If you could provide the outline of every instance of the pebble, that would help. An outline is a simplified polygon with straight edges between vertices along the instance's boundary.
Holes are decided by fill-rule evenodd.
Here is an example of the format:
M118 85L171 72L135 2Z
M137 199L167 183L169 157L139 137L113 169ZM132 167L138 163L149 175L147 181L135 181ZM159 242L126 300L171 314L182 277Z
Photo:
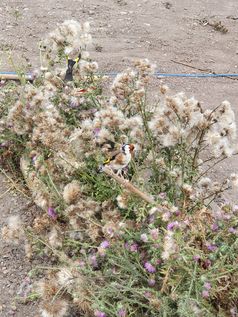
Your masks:
M16 305L12 305L11 308L13 311L16 311L17 309Z

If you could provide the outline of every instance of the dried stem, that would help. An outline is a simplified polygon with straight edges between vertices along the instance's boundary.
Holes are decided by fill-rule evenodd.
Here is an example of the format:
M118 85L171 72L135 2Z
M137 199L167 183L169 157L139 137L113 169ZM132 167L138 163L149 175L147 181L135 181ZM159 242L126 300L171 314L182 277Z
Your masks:
M9 176L8 175L4 170L0 168L0 172L11 182L14 188L24 196L29 199L30 197L31 199L31 197L24 193L24 191L20 189L15 181Z
M194 69L205 72L207 72L215 74L215 72L214 72L210 69L205 69L197 67L194 66L183 62L171 59L172 62L178 64Z
M169 267L167 271L163 280L162 288L161 289L161 293L164 293L166 289L167 286L167 282L169 278L170 270L172 268Z
M144 193L137 188L128 181L121 177L117 175L109 168L104 166L103 168L102 166L102 171L109 176L110 176L129 191L140 197L142 199L151 204L154 204L155 202L152 196L148 195L149 194Z

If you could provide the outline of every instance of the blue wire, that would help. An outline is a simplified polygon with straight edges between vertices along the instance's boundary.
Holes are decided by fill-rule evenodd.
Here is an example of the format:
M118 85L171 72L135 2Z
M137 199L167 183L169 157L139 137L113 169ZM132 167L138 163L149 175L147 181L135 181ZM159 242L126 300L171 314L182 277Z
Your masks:
M213 77L238 77L238 74L222 74L204 73L185 74L172 74L166 73L168 74L163 73L159 73L157 72L154 74L158 77L192 77L196 78Z
M153 74L157 77L184 77L197 78L216 77L238 77L238 72L237 74L233 73L229 74L230 73L225 74L221 73L220 74L206 73L188 73L190 74L182 73L162 73L156 72ZM115 76L119 73L115 72L106 72L104 73L100 73L98 74L109 76Z
M15 72L0 72L0 75L6 75L4 74L10 75L8 74L17 75L17 73ZM24 74L27 75L31 76L33 74L29 73Z
M155 72L154 75L159 78L170 77L183 77L196 78L221 77L238 77L238 73L220 73L216 74L210 73L188 73L190 74L184 73L163 73ZM100 72L99 75L114 76L115 76L120 73L118 72L104 72L106 73ZM1 75L9 74L16 75L18 74L15 72L0 72L0 76ZM26 76L32 76L32 74L30 73L26 73Z

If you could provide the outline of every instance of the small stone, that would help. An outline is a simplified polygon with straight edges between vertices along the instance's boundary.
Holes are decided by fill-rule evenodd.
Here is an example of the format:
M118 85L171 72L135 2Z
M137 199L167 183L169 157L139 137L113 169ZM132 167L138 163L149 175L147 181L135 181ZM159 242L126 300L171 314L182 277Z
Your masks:
M11 307L12 310L15 311L17 310L17 308L15 304L14 303Z

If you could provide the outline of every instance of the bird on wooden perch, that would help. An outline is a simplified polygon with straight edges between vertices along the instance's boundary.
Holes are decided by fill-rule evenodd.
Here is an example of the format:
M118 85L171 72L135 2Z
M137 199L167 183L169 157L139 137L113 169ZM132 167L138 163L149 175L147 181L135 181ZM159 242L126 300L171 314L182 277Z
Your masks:
M118 175L120 175L122 174L122 170L127 167L131 160L132 156L134 152L135 146L132 144L123 144L120 150L115 153L109 158L105 161L104 160L103 165L99 168L99 172L102 171L102 167L105 166L107 166L108 167Z

